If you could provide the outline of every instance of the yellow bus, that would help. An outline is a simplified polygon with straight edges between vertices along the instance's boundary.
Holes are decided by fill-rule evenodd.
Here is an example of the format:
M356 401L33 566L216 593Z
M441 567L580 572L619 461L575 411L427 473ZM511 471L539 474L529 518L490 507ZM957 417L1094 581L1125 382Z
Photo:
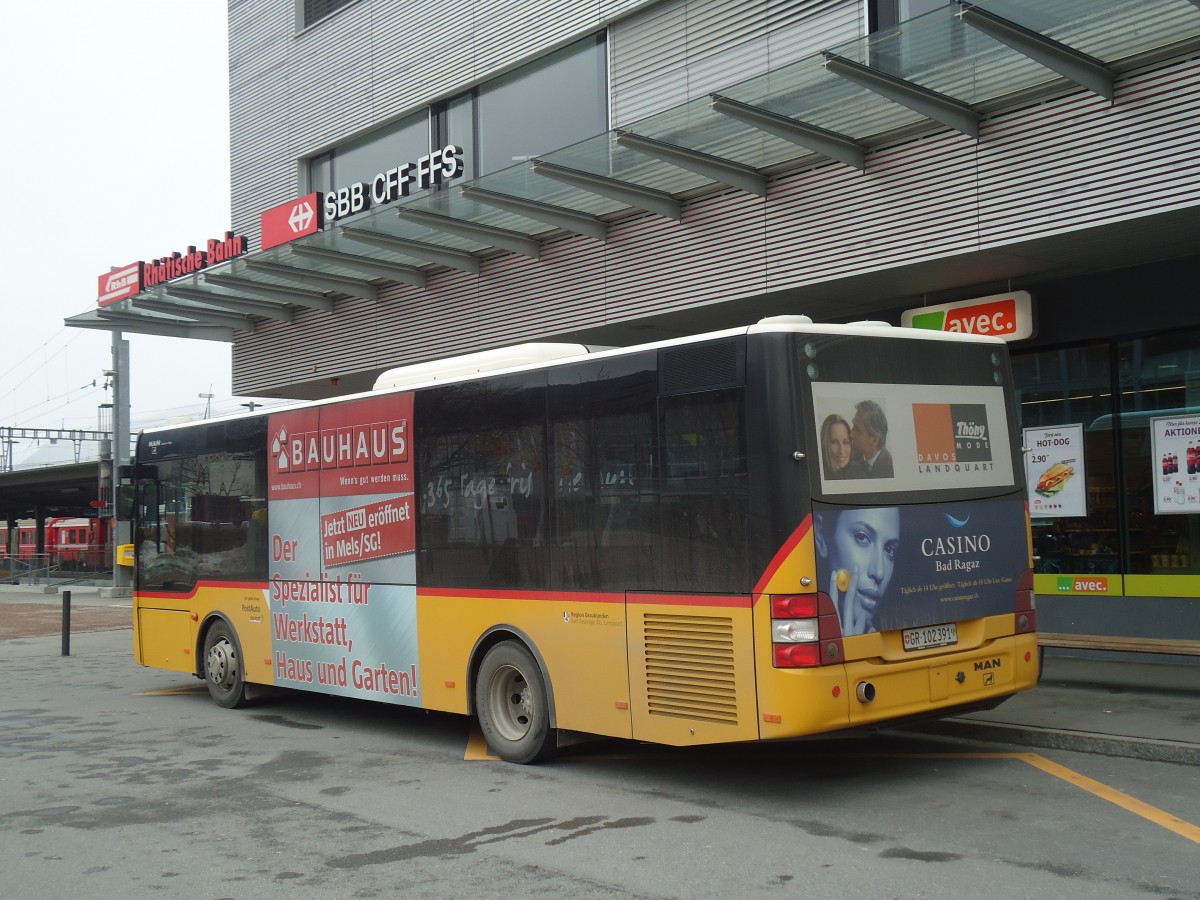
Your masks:
M592 352L535 347L395 370L367 394L141 433L134 467L136 662L202 677L218 705L239 708L258 685L301 689L475 716L492 751L508 761L529 764L588 734L678 745L792 739L990 706L1036 683L1038 671L1027 509L1006 349L999 340L865 324L825 326L791 315L736 329L643 346Z

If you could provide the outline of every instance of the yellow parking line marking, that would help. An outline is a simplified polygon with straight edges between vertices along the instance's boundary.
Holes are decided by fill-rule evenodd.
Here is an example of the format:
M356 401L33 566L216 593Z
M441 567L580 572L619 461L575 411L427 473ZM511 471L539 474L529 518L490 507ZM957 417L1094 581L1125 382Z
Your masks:
M876 758L945 759L1017 759L1094 795L1200 845L1200 827L1122 792L1049 760L1039 754L1015 752L1011 753L937 753L915 754L867 754Z
M1018 752L1004 753L975 752L971 753L854 754L840 755L836 758L893 759L1010 759L1021 761L1107 801L1195 843L1200 844L1200 827L1111 787L1049 760L1039 754ZM478 727L473 727L469 736L464 761L499 760L497 756L489 754L489 749ZM607 757L619 759L628 757Z
M204 685L196 686L189 685L179 687L138 693L134 696L162 696L183 695L200 694L207 693L207 689Z
M1200 844L1200 827L1141 801L1124 793L1053 762L1037 754L1028 753L1015 755L1037 768L1076 786L1173 832L1195 843Z
M478 727L472 727L468 739L464 760L468 761L489 760L499 760L499 756L491 755L487 743Z

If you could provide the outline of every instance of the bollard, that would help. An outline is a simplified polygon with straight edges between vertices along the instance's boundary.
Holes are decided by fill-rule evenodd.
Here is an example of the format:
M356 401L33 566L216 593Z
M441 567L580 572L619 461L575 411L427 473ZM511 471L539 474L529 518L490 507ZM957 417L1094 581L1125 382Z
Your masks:
M62 645L61 656L70 656L70 631L71 609L71 591L63 591L62 610Z

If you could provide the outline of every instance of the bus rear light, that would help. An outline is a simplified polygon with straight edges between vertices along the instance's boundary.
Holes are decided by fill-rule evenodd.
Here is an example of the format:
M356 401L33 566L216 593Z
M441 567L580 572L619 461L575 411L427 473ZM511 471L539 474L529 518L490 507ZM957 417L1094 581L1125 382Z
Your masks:
M1020 634L1035 632L1037 629L1037 616L1036 612L1029 611L1015 613L1014 632Z
M819 638L818 620L814 618L804 619L772 619L773 643L797 643L816 642Z
M818 616L819 604L817 595L813 594L805 595L773 595L771 598L772 618L777 619L800 618L810 618Z
M815 667L821 665L820 644L815 643L790 643L774 644L774 660L776 668L794 668Z

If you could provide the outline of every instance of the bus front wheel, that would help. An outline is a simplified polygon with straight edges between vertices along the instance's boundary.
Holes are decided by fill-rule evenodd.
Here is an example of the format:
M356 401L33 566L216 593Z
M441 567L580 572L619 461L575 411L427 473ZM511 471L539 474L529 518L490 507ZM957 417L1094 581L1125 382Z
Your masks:
M244 705L246 698L246 689L240 653L231 627L223 621L217 621L210 628L205 639L203 657L206 683L212 699L221 707L232 709Z
M531 653L522 645L514 641L505 641L491 648L484 657L476 681L476 712L483 735L489 746L504 760L521 765L547 759L556 749L555 732L550 726L548 693L542 673Z

